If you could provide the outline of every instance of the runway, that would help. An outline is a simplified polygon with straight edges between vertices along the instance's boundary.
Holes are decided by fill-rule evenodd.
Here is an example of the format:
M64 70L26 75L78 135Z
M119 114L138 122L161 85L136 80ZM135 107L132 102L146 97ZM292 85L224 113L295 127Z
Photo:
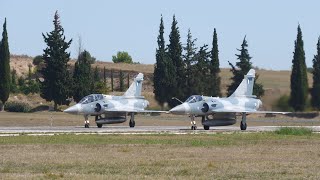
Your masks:
M241 131L239 127L235 126L228 126L210 127L210 130L204 130L203 127L200 127L196 130L192 130L187 126L137 126L133 128L126 126L107 126L100 128L94 127L86 128L78 126L56 126L52 127L48 126L35 126L31 127L0 127L0 136L13 136L25 134L28 135L44 135L67 134L128 134L204 134L227 133L239 132L244 133L255 132L259 132L274 131L282 126L248 126L247 131ZM302 127L311 128L315 132L320 132L320 126L304 126Z

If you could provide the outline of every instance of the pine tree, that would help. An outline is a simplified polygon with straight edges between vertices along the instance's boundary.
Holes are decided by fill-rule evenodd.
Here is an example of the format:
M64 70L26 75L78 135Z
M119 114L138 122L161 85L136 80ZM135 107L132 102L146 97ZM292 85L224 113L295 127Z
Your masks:
M43 57L45 65L45 67L41 69L41 73L44 79L44 80L41 84L41 96L48 101L54 101L54 109L57 110L57 105L67 104L68 102L67 100L70 96L72 92L71 81L72 83L68 70L68 66L67 64L70 58L70 53L65 52L70 46L72 39L67 42L65 41L64 30L61 25L59 16L57 11L54 16L54 21L53 19L54 26L54 30L49 33L42 34L47 47L44 51Z
M210 78L211 78L209 74L210 73L209 68L210 62L209 58L210 56L210 52L208 52L208 47L207 45L203 45L199 50L195 56L196 63L195 66L192 78L192 84L194 87L194 91L192 94L206 95L209 94L210 88L208 85Z
M73 99L77 102L78 102L85 96L91 94L90 84L92 83L91 72L91 58L92 58L89 52L85 50L84 51L80 53L77 60L75 64L75 67L73 75Z
M216 97L221 96L221 92L220 87L221 83L221 79L219 75L220 71L219 64L219 55L218 44L218 40L216 30L214 27L213 41L212 44L211 57L210 76L210 80L208 85L210 89L209 95Z
M3 26L2 40L0 42L0 99L3 105L1 111L3 111L3 107L9 97L11 80L10 79L10 55L8 41L8 37L6 25L6 18Z
M232 64L229 62L230 67L231 65L231 70L229 70L233 73L233 77L231 78L232 82L228 87L227 92L228 96L232 95L242 81L244 77L252 67L252 62L250 61L252 57L250 57L249 53L247 48L248 46L246 39L246 37L245 36L242 45L241 44L241 49L236 49L241 52L239 53L241 54L236 54L237 58L240 61L236 63L236 67ZM256 82L259 76L257 74L254 82L253 93L253 95L259 97L263 96L264 92L263 85Z
M302 37L302 32L300 26L301 25L298 25L297 34L297 38L295 42L295 48L292 62L291 85L291 91L290 100L289 102L291 106L296 111L303 111L306 107L308 95L308 83L306 66L305 59L304 45Z
M179 29L177 25L178 22L176 21L175 16L173 16L173 20L171 28L171 32L169 36L168 54L171 62L168 66L173 66L169 68L173 70L173 73L169 75L170 79L171 77L172 89L166 89L170 91L169 94L172 97L176 97L180 99L185 97L183 96L185 96L183 92L186 86L185 83L185 67L184 63L182 59L182 46L180 40L180 34ZM170 106L172 107L177 105L177 101L168 101Z
M124 90L124 75L122 71L123 70L120 70L119 75L119 89L122 93Z
M313 62L313 72L312 70L313 78L313 86L311 90L311 103L312 107L318 110L319 112L320 108L320 37L318 38L317 49L317 53L314 57Z
M162 108L163 110L164 103L167 102L168 98L167 88L169 88L169 85L170 81L168 76L167 69L168 60L165 45L164 34L164 30L163 19L161 15L161 17L159 30L159 34L157 38L158 47L156 50L156 63L154 69L153 81L154 85L154 89L153 91L155 95L155 98Z
M195 92L195 87L192 80L194 79L194 73L197 71L194 71L195 57L197 49L195 46L196 39L193 39L191 33L190 28L188 31L187 39L187 43L185 47L183 48L185 52L185 53L183 56L184 64L186 65L185 68L186 88L185 86L184 96L183 100L184 100L189 96Z

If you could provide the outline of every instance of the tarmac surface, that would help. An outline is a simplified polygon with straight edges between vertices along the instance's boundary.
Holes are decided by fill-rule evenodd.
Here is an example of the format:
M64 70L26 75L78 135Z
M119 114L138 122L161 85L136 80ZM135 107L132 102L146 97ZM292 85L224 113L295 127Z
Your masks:
M186 126L137 126L133 128L126 126L105 126L101 128L97 128L95 125L89 128L85 128L82 126L52 126L54 127L46 126L35 126L31 127L0 127L0 136L15 136L23 134L32 135L44 135L67 134L128 134L209 134L222 133L245 132L257 132L274 131L282 126L248 126L246 131L241 131L239 127L235 126L228 126L210 127L210 130L204 130L202 126L195 130L191 130L191 128ZM315 132L320 133L320 126L304 126L302 127L311 128Z

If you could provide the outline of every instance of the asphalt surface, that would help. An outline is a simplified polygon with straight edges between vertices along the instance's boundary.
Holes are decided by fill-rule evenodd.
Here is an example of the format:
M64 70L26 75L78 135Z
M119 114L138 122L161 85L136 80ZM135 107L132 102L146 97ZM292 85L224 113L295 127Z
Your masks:
M205 133L210 134L221 133L244 132L254 132L273 131L281 127L279 126L248 126L246 131L241 131L239 127L234 126L230 126L210 127L210 130L204 130L203 127L199 127L195 131L186 126L137 126L133 128L126 126L107 126L100 128L93 126L89 128L85 128L81 126L56 126L52 127L48 126L37 126L33 127L0 127L0 136L12 136L24 134L33 135L43 135L66 134L70 133L75 134L197 134L197 133L201 134ZM320 132L320 126L304 126L304 127L313 129L314 132Z

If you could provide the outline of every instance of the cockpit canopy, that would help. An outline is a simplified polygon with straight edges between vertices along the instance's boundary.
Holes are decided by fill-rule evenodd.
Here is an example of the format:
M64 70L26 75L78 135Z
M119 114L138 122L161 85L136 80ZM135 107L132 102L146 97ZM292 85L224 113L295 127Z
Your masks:
M103 98L103 95L101 94L90 94L92 95L85 96L85 97L81 99L79 103L82 104L86 104L100 100L104 99Z
M198 102L203 100L202 96L200 95L193 95L189 97L185 102L189 103L193 103Z

